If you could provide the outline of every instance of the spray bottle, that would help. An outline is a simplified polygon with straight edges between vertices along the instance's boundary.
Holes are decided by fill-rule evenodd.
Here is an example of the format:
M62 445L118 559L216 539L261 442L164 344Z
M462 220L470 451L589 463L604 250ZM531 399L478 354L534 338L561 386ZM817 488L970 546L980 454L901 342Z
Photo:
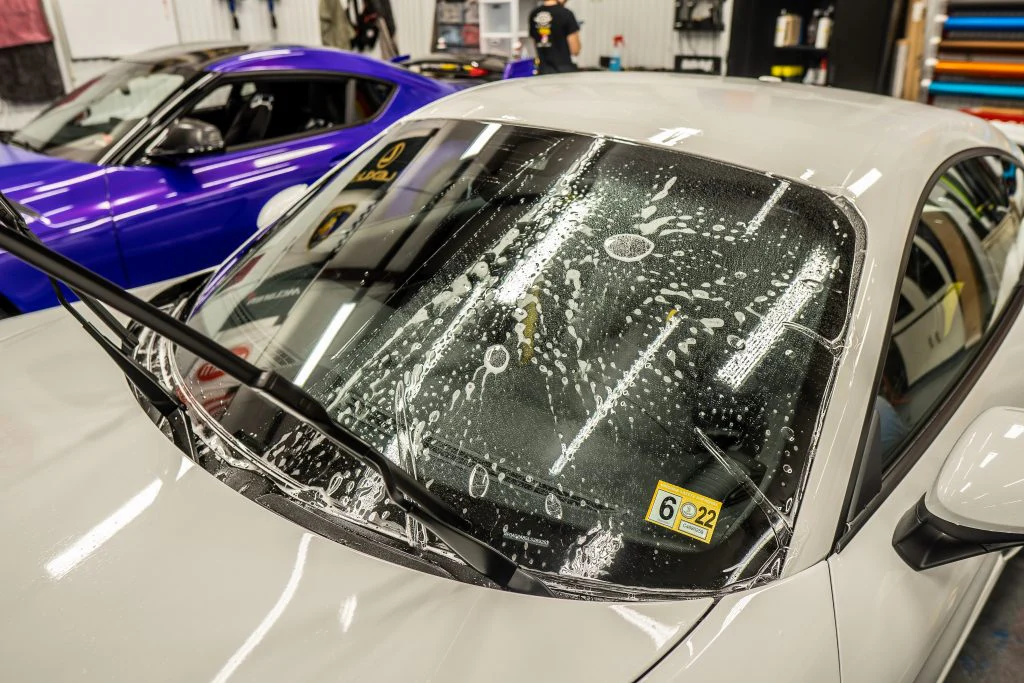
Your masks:
M615 35L613 38L613 49L610 61L609 68L612 71L622 71L622 57L621 52L624 45L624 37L621 35Z

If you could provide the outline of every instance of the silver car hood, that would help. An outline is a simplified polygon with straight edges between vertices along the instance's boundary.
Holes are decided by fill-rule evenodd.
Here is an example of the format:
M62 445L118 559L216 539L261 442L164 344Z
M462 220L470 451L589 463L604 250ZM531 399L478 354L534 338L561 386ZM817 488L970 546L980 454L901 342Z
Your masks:
M181 681L432 680L634 680L678 642L712 606L712 600L617 604L527 597L463 584L389 563L324 539L244 498L181 455L143 413L117 369L66 314L57 310L0 323L0 541L4 549L0 566L0 659L7 680Z

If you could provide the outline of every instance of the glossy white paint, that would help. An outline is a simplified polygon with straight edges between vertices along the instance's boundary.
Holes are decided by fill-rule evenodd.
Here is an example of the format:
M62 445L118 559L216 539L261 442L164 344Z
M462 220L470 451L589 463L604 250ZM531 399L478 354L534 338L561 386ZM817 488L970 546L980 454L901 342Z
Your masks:
M967 527L1007 533L1024 533L1024 428L1024 410L1000 407L988 410L975 420L953 448L925 502L929 510L943 519Z
M304 680L337 677L354 680L631 680L656 664L648 679L911 681L940 677L1002 565L999 556L977 558L917 573L890 548L896 521L931 487L956 441L978 415L997 405L1024 406L1024 389L1016 378L1024 351L1024 325L1014 327L981 379L923 457L840 554L831 553L882 346L904 245L927 177L950 156L974 147L1016 148L981 120L921 106L842 91L680 76L579 74L486 86L446 99L417 114L418 118L457 117L600 133L705 155L815 185L848 199L870 227L850 331L780 582L711 600L618 604L536 599L468 586L383 562L315 536L255 505L186 461L142 414L115 368L59 310L0 323L0 540L18 552L1 564L0 660L15 680Z
M900 518L933 486L942 466L960 438L987 409L1003 405L1024 405L1024 389L1019 380L1020 359L1024 357L1024 327L1019 319L979 379L976 390L969 393L923 456L842 551L830 557L843 679L855 681L914 681L930 656L943 662L951 652L938 652L940 642L953 647L969 624L968 617L984 594L985 581L1002 567L996 556L977 557L919 572L910 568L891 548L893 532ZM915 634L911 639L901 634Z
M672 681L687 683L694 681L804 681L816 683L839 683L840 677L835 624L832 608L828 563L822 562L795 576L768 587L725 596L716 606L669 656L642 680L653 683Z
M9 550L0 564L0 658L4 679L50 681L146 681L465 680L632 680L668 651L710 608L712 600L621 604L532 598L467 585L391 564L328 541L256 505L187 461L142 413L117 370L67 315L37 316L34 326L10 334L0 325L0 376L5 378L0 407L0 537Z

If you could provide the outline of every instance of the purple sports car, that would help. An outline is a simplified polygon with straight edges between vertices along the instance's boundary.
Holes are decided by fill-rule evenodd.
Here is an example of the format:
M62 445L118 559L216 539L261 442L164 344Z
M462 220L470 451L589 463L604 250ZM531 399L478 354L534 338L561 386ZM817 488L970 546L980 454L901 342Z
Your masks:
M35 233L52 247L122 286L134 287L196 271L221 262L250 235L280 214L311 182L402 116L454 91L456 87L371 58L332 49L288 46L198 45L146 53L117 64L111 71L70 93L16 133L4 135L0 150L0 191L21 205ZM0 317L50 306L57 302L51 286L39 273L0 250Z

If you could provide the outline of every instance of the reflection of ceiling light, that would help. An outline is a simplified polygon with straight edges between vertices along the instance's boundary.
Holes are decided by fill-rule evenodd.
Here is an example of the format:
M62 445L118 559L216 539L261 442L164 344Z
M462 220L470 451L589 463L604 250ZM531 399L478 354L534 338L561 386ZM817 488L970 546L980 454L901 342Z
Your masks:
M501 124L491 123L486 125L483 130L461 156L459 160L465 160L477 156L486 145L501 128Z
M355 308L355 303L348 302L342 305L338 310L330 322L296 376L294 383L299 386L303 386L327 351L342 327Z
M1016 424L1011 427L1008 430L1004 435L1004 438L1009 439L1015 439L1020 437L1024 432L1024 425Z
M114 512L83 535L75 542L45 565L47 572L55 579L60 579L102 546L149 507L155 500L163 482L158 479L153 481Z
M573 458L579 449L601 421L603 421L625 391L632 387L640 373L652 359L675 329L685 318L681 315L674 315L650 345L643 350L637 359L604 400L599 399L595 409L574 439L565 449L550 469L550 475L558 475Z
M823 248L817 247L805 262L791 284L763 317L758 325L747 338L744 348L732 356L718 372L717 377L735 390L743 384L781 336L784 330L783 323L793 321L815 294L815 288L800 285L803 281L824 282L831 268L830 261Z
M790 183L786 181L782 181L776 188L768 199L755 216L746 227L746 234L750 235L756 232L761 226L769 213L776 205L786 191L790 188Z
M679 625L674 626L662 623L626 605L612 605L611 609L617 613L640 630L650 636L656 647L660 648L673 639L679 630Z
M877 182L883 174L874 167L859 179L847 187L848 191L855 197L858 197Z
M676 128L660 129L660 132L648 138L648 141L657 144L668 146L674 146L687 138L702 134L701 130L697 129L681 127Z
M292 572L281 595L268 613L256 628L239 648L228 660L214 678L211 683L224 683L230 679L240 665L250 656L279 618L294 597L303 574L309 548L313 535L309 533L304 533L301 538Z
M573 235L590 213L589 202L584 199L573 201L556 217L552 226L525 259L521 260L504 279L494 298L507 306L515 306L520 299L532 286L538 276L558 252L566 240ZM549 202L561 199L571 191L571 186L598 155L606 143L599 139L592 142L588 149L558 181L528 215L532 218L545 209Z

